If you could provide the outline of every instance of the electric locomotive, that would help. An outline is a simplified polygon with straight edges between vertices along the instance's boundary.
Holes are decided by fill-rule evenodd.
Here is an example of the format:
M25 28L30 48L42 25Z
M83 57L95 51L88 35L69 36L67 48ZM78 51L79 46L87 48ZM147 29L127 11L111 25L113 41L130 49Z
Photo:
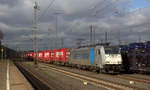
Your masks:
M122 63L122 59L120 51L120 48L116 46L106 46L108 47L100 46L95 46L97 47L93 47L87 48L89 47L74 49L71 50L71 54L70 58L69 63L75 65L79 67L88 69L95 70L98 72L119 72L121 69Z

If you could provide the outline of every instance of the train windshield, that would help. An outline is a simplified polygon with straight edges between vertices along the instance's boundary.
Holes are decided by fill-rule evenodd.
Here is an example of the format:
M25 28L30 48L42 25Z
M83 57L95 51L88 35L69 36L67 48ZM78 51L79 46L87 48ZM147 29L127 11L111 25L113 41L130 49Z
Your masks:
M108 47L110 48L105 48L105 54L119 54L120 53L120 49L115 47Z

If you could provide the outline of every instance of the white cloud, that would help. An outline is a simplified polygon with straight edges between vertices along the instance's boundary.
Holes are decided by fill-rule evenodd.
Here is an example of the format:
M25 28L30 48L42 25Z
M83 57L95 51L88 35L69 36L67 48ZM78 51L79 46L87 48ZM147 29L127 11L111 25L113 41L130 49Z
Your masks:
M126 25L132 26L141 24L147 21L147 17L145 15L141 13L136 13L132 12L134 13L130 12L132 13L128 16L130 17L126 19Z
M150 8L149 8L138 10L132 11L134 12L127 13L126 9L131 0L55 0L55 1L50 9L40 18L40 22L38 22L39 26L39 38L43 40L43 42L47 42L47 38L52 38L55 42L56 32L55 34L56 26L55 17L54 13L59 11L55 11L59 9L62 14L61 13L58 17L58 28L59 34L58 32L59 37L65 37L65 42L70 46L74 46L76 38L84 38L88 40L89 38L89 25L93 24L96 30L96 39L101 40L104 38L104 32L107 31L109 32L111 41L115 43L117 42L118 34L117 36L119 29L122 34L122 40L131 41L137 39L137 33L140 31L146 41L150 32L149 31L150 25L149 27L150 20L149 16L150 14L149 12ZM34 0L16 0L16 3L9 3L12 1L8 0L6 1L8 2L3 3L2 4L0 0L0 29L4 31L5 33L9 33L10 34L6 36L8 40L11 36L11 39L15 41L17 37L23 35L24 38L32 38L33 14L33 10ZM52 0L38 0L39 6L40 6L39 17L47 7ZM130 33L129 31L131 28L134 32ZM28 33L26 34L28 35L24 35L24 32Z

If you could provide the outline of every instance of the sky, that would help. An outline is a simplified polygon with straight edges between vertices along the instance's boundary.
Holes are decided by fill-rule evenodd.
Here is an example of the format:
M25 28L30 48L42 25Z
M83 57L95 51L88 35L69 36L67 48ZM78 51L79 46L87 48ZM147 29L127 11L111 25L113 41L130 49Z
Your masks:
M150 3L148 1L144 0L132 0L131 5L129 8L129 11L131 11L135 10L139 8L143 8L148 7L150 6Z
M95 32L95 36L96 42L104 42L105 32L108 32L108 41L113 45L117 45L120 38L122 44L127 44L133 42L148 41L150 37L150 9L150 0L36 0L39 5L38 18L38 44L39 50L52 49L56 47L56 15L58 22L58 40L59 48L61 47L62 39L64 42L64 47L68 48L72 47L76 47L77 40L82 38L82 42L88 44L90 39L89 35L90 29L90 25L93 25ZM0 30L4 33L4 37L2 41L4 45L6 45L11 48L15 49L20 48L23 50L29 50L33 49L33 14L34 16L33 8L35 0L0 0Z

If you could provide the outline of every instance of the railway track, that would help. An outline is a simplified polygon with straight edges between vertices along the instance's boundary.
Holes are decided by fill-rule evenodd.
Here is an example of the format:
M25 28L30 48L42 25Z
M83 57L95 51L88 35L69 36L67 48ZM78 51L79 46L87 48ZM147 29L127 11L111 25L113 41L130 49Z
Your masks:
M105 88L111 90L144 90L143 87L137 87L133 85L129 85L122 83L117 82L108 80L106 79L101 79L93 76L85 75L85 74L72 71L68 70L70 69L66 70L66 69L59 66L59 67L54 65L46 64L41 64L40 62L39 67L40 68L42 69L40 70L46 70L50 69L52 71L59 73L68 77L70 77L77 80L84 81L97 87L100 87ZM122 76L114 75L101 74L97 74L95 73L95 75L105 76L107 78L118 78L131 81L143 83L144 82L140 79L137 79L133 77L125 76L126 75ZM145 81L147 80L144 81L145 84L149 84L150 85L148 81L149 80ZM25 66L24 65L27 67L29 66L25 64L21 64L21 66ZM92 74L95 72L92 72L87 71L87 72ZM33 72L31 71L30 71L31 73ZM41 78L39 77L38 77L36 78ZM40 80L41 81L43 82L44 81ZM83 71L82 69L81 72ZM53 88L52 90L54 90ZM48 86L48 83L47 84Z
M150 78L148 79L149 78L145 79L147 78L136 77L138 76L125 75L113 75L115 76L111 75L105 74L100 74L100 76L103 76L101 75L106 76L114 78L117 78L125 80L132 81L135 83L147 84L150 85Z
M148 79L141 78L127 75L122 75L124 76L114 76L117 78L128 80L133 81L139 83L147 84L150 85L150 80Z
M138 76L125 75L126 74L122 75L115 75L103 74L105 73L101 74L103 73L99 74L100 78L102 76L106 77L107 76L109 78L113 78L120 79L128 81L129 84L133 84L137 83L142 84L146 84L147 86L150 85L150 79L146 78L137 77ZM87 72L93 74L94 74L94 72L82 70L79 71L83 72ZM63 68L60 68L61 66L57 68L61 69ZM140 75L143 77L146 75ZM148 76L148 75L145 76L149 77ZM77 68L72 68L75 69ZM45 65L45 64L44 63L44 65ZM48 65L49 65L49 64L48 63Z
M57 86L53 86L47 83L47 82L37 75L32 71L28 69L27 70L27 66L26 68L23 64L18 63L20 64L16 63L15 64L17 67L28 80L34 88L36 90L59 90L59 89L55 87Z
M97 86L105 88L110 90L114 89L112 90L144 90L142 88L134 87L136 86L128 85L124 84L111 81L103 79L98 78L85 75L73 72L68 71L62 68L55 67L47 64L44 64L44 67L47 67L56 72L58 72L70 77L83 81L85 81L94 85Z
M135 74L131 75L126 75L129 77L136 78L144 80L150 81L150 75L148 76L149 75L138 74Z
M29 74L33 75L31 76L32 77L28 76L30 79L29 80L35 89L36 90L79 90L78 87L74 86L73 86L70 84L66 84L60 81L59 83L59 79L56 78L51 76L52 75L47 75L49 74L44 72L46 71L44 70L39 66L35 68L36 67L32 64L30 64L18 63L19 66L23 68L23 69L27 71L27 73L25 72L27 75ZM37 81L33 79L32 78L38 79L37 80ZM47 68L46 70L48 70ZM41 85L42 84L44 85Z

